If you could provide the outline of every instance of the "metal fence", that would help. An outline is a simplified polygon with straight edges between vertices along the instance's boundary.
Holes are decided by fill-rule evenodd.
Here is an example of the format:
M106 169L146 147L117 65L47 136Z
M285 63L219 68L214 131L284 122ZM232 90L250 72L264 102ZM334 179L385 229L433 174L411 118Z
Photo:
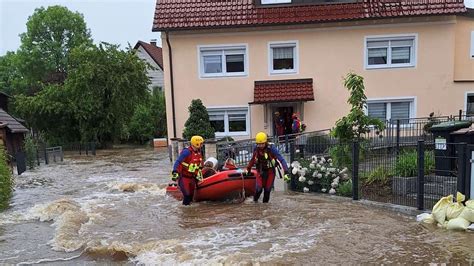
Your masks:
M80 155L96 155L97 145L97 143L93 142L72 142L70 143L62 144L63 150L68 151L76 152Z
M395 149L399 151L406 145L415 145L418 140L422 139L430 143L434 142L433 135L429 132L429 128L434 125L439 123L457 119L468 119L465 115L461 114L458 116L450 116L417 118L385 121L383 130L373 128L366 134L363 137L366 141L365 145L369 148L378 149ZM286 156L291 161L301 158L309 158L314 155L321 156L330 156L330 150L339 144L337 139L330 134L330 129L280 136L272 136L268 139L278 148L279 152ZM254 139L246 139L248 140L230 141L222 141L217 143L217 154L219 162L223 162L228 158L233 158L238 165L244 165L250 160L255 143Z
M328 158L332 158L335 167L353 169L348 173L352 178L352 196L356 199L363 199L400 205L416 207L420 209L431 209L436 202L442 197L462 190L458 176L467 174L459 165L467 158L458 150L467 144L444 143L446 144L435 143L434 135L430 131L431 127L442 122L457 120L470 120L470 117L461 114L457 116L432 117L403 120L386 121L384 129L378 130L374 128L362 136L361 143L357 142L357 150L354 150L353 143L341 143L326 130L295 135L289 135L279 139L273 138L275 144L278 148L288 159L289 163L297 160L309 166L312 156ZM254 144L252 140L230 142L218 145L219 155L220 160L229 157L234 158L241 166L249 161ZM295 190L309 189L311 191L321 191L322 186L300 184L297 175L292 178L291 188Z
M361 198L375 201L415 207L419 209L431 209L440 198L449 195L453 195L459 190L464 192L462 186L458 186L459 176L466 176L465 162L461 161L466 159L466 154L461 151L466 150L467 144L453 143L434 144L420 140L416 143L411 142L398 152L392 149L373 149L364 151L358 147L360 157L355 159L356 169L353 175L354 188L356 193L354 193L355 199Z

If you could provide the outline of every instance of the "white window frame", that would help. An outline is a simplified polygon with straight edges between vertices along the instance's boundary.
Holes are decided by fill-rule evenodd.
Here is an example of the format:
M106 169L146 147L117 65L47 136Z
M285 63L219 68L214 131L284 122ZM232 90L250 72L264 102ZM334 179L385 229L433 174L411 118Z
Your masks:
M366 70L375 69L400 68L411 68L416 67L417 63L417 59L418 51L417 53L418 41L418 34L414 33L409 34L385 35L369 36L365 36L364 41L364 65ZM411 51L410 49L410 54L411 62L406 64L392 64L391 61L392 51L391 41L404 40L408 39L413 39L413 45ZM389 41L387 56L387 64L381 65L368 65L368 43L373 41ZM379 47L384 49L385 47ZM376 47L370 47L373 48L378 48Z
M263 5L270 4L277 4L290 3L293 1L291 0L261 0L261 4Z
M391 119L391 103L394 102L410 102L410 110L409 119L411 119L416 118L416 114L417 100L416 96L411 96L407 97L399 97L377 98L371 98L367 99L366 103L364 110L365 114L368 115L368 104L371 103L385 103L387 104L386 111L386 118L383 122L387 121ZM403 124L400 126L404 127L408 127L410 125L408 124Z
M232 77L243 77L248 76L249 59L248 58L248 44L222 44L220 45L200 45L197 47L198 61L198 69L200 78L209 78ZM233 72L227 73L226 71L225 54L226 56L225 50L237 50L239 49L244 50L244 72ZM222 68L222 73L204 73L204 63L203 56L202 52L212 52L215 51L217 55L221 55L222 61L221 60Z
M294 74L298 74L299 66L299 50L298 48L299 44L297 40L292 40L290 41L281 41L269 42L268 45L268 69L269 75ZM288 70L274 70L273 67L273 48L286 47L290 47L290 46L294 47L293 51L294 69Z
M467 104L468 96L474 96L474 91L466 91L464 97L464 113L467 115L465 116L469 115L467 113Z
M470 59L474 60L474 31L471 31L470 46Z
M251 123L250 118L250 111L248 106L212 106L207 108L208 112L220 112L224 114L224 132L215 132L215 137L238 136L250 136L250 127ZM229 131L229 114L244 114L245 112L246 118L246 131L232 132Z

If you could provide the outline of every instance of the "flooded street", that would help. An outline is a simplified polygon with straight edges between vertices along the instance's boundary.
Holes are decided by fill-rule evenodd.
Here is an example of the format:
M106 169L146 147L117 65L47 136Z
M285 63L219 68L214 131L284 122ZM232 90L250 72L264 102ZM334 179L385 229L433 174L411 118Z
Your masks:
M28 264L37 263L60 264L95 263L142 264L200 264L207 263L242 264L330 264L445 263L473 264L474 260L474 233L451 232L431 226L420 225L411 217L350 202L315 195L274 192L269 204L255 204L249 199L242 203L196 203L189 207L183 207L180 202L165 195L165 188L168 182L171 165L166 150L122 148L98 152L97 157L75 156L66 156L64 162L41 167L36 170L27 172L16 179L16 189L10 210L0 214L0 263L13 263Z

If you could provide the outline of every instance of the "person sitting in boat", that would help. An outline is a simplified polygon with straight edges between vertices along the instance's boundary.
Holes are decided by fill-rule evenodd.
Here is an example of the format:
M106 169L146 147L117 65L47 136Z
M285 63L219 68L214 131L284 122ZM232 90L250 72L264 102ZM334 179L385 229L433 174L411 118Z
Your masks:
M263 189L264 194L263 201L265 203L269 202L271 189L272 189L275 177L277 164L279 163L283 166L284 172L284 179L287 183L290 180L288 166L285 160L281 155L273 144L268 143L266 133L260 131L256 136L256 145L251 159L247 166L246 173L250 173L252 167L255 163L258 173L256 183L256 191L254 197L254 202L258 202L258 201Z
M217 159L213 157L209 157L204 163L203 169L202 170L202 174L203 178L206 178L216 174L217 173L216 168L217 170L217 163L218 163Z
M223 168L222 166L222 170L234 170L238 169L236 165L235 166L235 162L232 158L228 158L225 162Z
M172 180L174 181L178 180L178 184L181 191L183 195L183 205L189 205L193 199L196 186L198 180L202 180L202 175L201 171L202 167L202 160L201 147L204 140L201 136L193 136L190 141L191 143L190 147L183 149L173 166L172 175Z

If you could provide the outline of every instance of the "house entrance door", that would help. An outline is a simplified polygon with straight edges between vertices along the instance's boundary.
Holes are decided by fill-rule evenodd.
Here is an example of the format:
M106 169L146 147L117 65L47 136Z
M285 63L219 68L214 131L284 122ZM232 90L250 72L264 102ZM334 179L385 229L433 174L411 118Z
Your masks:
M294 111L294 110L293 106L278 106L273 109L273 129L274 135L279 136L281 136L287 134L291 134L292 119L291 117Z

